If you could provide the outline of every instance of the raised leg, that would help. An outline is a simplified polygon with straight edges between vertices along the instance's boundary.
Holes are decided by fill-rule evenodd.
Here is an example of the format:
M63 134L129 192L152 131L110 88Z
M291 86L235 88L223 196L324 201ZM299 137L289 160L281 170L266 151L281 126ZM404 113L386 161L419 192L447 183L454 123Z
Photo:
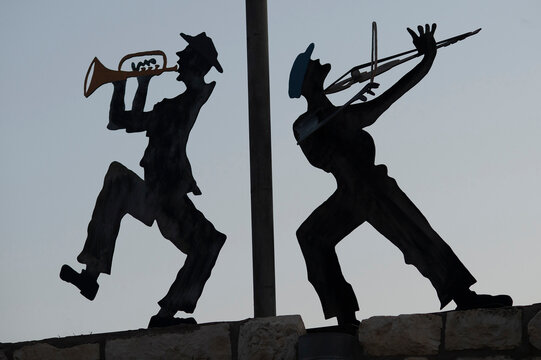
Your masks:
M87 270L97 274L102 273L110 274L114 250L116 241L123 216L129 213L148 226L152 225L155 213L152 199L148 193L144 181L133 172L118 162L113 162L110 166L104 180L104 185L98 196L91 220L88 227L88 235L82 251L76 259L81 263L87 265Z

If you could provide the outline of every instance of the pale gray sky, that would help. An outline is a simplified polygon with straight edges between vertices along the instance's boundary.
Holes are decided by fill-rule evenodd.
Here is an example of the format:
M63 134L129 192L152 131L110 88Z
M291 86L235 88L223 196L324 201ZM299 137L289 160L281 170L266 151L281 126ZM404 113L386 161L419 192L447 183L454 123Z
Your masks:
M253 316L252 295L244 1L86 1L6 1L0 14L2 57L0 71L0 154L2 164L0 226L0 342L8 342L146 327L185 259L157 230L125 217L117 244L112 275L100 277L100 291L93 303L57 277L64 262L80 269L75 259L83 245L90 216L108 166L115 159L142 175L138 162L148 142L144 135L106 130L112 85L101 87L89 99L83 98L83 78L94 55L113 70L125 53L162 49L174 64L176 52L186 46L179 33L196 34L204 30L213 38L225 73L210 72L206 80L218 82L213 95L202 110L190 138L188 149L194 174L204 194L192 200L228 238L194 315L199 322L238 320ZM307 280L304 263L294 232L304 219L335 190L332 176L310 166L295 143L290 124L305 110L305 101L287 98L287 81L291 61L313 41L316 45L313 57L334 65L329 79L370 58L371 22L377 20L380 57L413 48L406 27L436 21L438 41L480 27L484 28L477 36L439 51L432 70L420 84L401 99L369 130L377 144L377 163L385 163L392 175L479 281L472 289L480 292L509 293L519 305L541 302L541 224L541 168L541 128L538 105L541 92L540 1L490 1L363 1L269 0L269 26L275 219L277 314L301 314L308 327L335 324L324 320L317 295ZM405 265L401 253L366 223L340 243L338 251L346 277L356 291L361 308L358 317L439 311L439 303L431 284L412 267ZM184 87L170 73L152 80L147 105L178 94ZM412 67L414 63L400 66L379 79L383 91ZM333 98L337 105L346 101L348 93Z

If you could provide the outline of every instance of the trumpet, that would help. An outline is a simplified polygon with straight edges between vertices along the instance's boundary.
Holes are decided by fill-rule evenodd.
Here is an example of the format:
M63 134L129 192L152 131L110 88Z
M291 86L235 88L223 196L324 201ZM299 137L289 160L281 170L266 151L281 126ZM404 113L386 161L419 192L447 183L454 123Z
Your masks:
M374 76L379 75L395 67L396 66L420 56L421 56L416 49L414 49L377 60L374 60L374 55L371 60L373 61L353 67L337 79L324 90L325 94L330 94L342 91L350 87L356 83L361 83L368 80L373 81ZM436 43L436 48L445 47L465 39L478 33L481 29L480 27L479 29L449 38ZM371 66L371 71L360 72L359 70ZM416 52L416 53L400 60L396 58L410 54ZM345 77L349 75L346 79Z
M161 75L163 72L176 71L179 66L167 67L167 58L164 52L160 50L155 50L151 51L139 52L126 55L119 61L118 70L112 70L107 68L95 57L91 63L87 71L84 82L84 96L88 97L98 88L104 84L116 81L124 80L131 77L135 77L151 75ZM153 58L140 63L136 66L133 62L131 65L132 71L121 70L124 62L132 58L142 56L161 56L163 59L163 66L156 64L156 60Z

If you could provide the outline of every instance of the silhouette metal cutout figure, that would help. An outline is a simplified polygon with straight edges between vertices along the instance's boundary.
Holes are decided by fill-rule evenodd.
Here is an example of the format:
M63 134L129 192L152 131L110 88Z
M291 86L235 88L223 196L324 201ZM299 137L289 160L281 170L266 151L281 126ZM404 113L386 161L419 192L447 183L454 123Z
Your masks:
M314 287L321 301L325 318L337 317L339 326L359 326L355 314L359 308L353 289L343 276L334 247L346 236L365 221L369 223L403 252L406 263L413 265L433 284L443 309L451 300L457 304L457 309L468 309L480 307L512 306L512 299L506 295L479 295L469 289L476 281L470 273L440 236L435 232L421 212L401 190L394 179L388 176L386 165L375 165L375 145L371 136L363 129L371 125L397 100L420 81L428 72L436 56L436 45L434 35L436 24L418 27L418 35L409 28L415 47L424 57L417 65L384 93L370 101L353 104L349 101L344 107L336 108L327 97L322 85L332 66L309 59L315 46L310 44L306 51L298 56L293 65L290 77L289 95L293 98L304 97L307 101L307 111L294 122L293 128L295 137L310 164L333 175L337 183L337 190L303 222L296 234L306 263L308 278ZM375 94L371 91L379 85L371 82L356 95L356 99L367 100L365 94Z
M126 80L113 81L114 91L111 99L108 129L113 130L125 129L128 133L145 131L149 141L140 165L144 168L144 180L117 161L111 164L105 178L103 187L98 197L88 228L88 235L82 251L76 260L87 266L80 274L67 265L62 266L60 277L79 288L82 295L92 301L95 297L99 286L97 280L101 273L110 274L115 243L123 216L129 214L149 227L156 221L162 235L188 256L165 297L159 301L160 311L150 319L149 327L160 327L183 323L196 323L193 318L184 319L173 317L179 311L192 313L226 239L201 212L197 210L187 194L201 195L200 190L193 176L186 152L188 137L200 110L210 96L216 83L206 83L204 77L213 66L222 73L222 68L217 59L217 52L211 39L204 32L194 37L181 33L182 38L188 42L186 48L178 53L178 81L185 82L186 91L172 99L166 99L156 104L151 112L144 112L147 91L151 75L137 77L138 85L131 111L126 111L124 101Z

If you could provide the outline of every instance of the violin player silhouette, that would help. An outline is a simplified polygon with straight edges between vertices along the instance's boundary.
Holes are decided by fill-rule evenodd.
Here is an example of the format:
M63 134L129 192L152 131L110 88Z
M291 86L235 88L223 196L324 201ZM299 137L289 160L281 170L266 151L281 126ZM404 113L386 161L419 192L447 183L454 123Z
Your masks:
M437 46L434 37L436 25L418 26L418 34L408 28L416 50L423 57L417 65L381 95L367 102L366 94L372 95L378 84L372 81L343 106L335 107L326 95L337 90L325 91L323 84L332 66L310 58L315 44L310 44L305 52L297 56L290 72L289 94L291 98L305 97L308 110L294 122L293 129L296 140L310 164L333 175L337 184L337 190L307 218L298 229L296 234L306 263L308 278L318 294L326 319L336 317L339 325L356 327L359 323L355 314L359 309L357 300L353 290L342 274L335 247L341 240L366 221L401 250L407 264L412 264L431 282L437 293L442 308L453 300L459 309L511 306L512 298L506 295L480 295L469 289L476 281L444 240L435 232L421 212L399 187L396 181L388 175L386 165L375 165L375 145L371 136L364 129L375 123L380 116L397 100L420 81L429 71L436 56ZM353 103L357 99L365 102Z

